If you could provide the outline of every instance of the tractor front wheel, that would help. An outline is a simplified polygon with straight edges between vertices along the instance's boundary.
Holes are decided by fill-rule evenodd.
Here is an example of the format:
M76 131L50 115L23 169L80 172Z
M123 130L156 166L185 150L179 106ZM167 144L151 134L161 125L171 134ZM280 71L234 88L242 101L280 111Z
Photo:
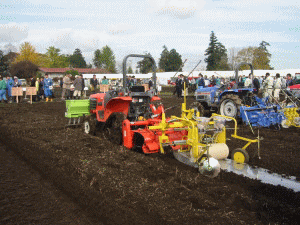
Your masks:
M95 116L88 116L84 118L83 123L83 132L86 134L95 135L96 131L96 126L97 121Z
M219 110L221 115L227 116L235 118L237 118L239 114L240 114L239 109L241 105L241 99L236 95L231 94L229 95L223 96L223 97L220 103L220 108Z
M246 150L245 150L241 148L238 148L232 151L231 152L231 159L238 163L248 163L249 161L249 155Z

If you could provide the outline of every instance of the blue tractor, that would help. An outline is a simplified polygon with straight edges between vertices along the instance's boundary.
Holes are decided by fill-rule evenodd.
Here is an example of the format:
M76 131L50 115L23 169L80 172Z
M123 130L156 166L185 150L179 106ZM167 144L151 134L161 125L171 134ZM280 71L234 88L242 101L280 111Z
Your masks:
M247 105L252 101L254 88L253 87L249 88L245 88L239 87L238 78L238 74L239 68L243 65L249 65L253 75L253 68L252 64L246 63L241 63L236 67L235 74L235 83L232 88L229 83L219 86L210 87L198 88L195 93L196 102L193 102L190 107L198 110L202 116L209 116L213 112L217 112L224 116L228 116L236 118L239 118L240 114L240 105Z

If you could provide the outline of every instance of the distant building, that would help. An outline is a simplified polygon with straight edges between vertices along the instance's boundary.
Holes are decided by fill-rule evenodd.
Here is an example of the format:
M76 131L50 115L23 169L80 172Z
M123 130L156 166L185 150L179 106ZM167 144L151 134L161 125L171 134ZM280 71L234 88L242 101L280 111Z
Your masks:
M51 78L57 77L59 78L64 76L66 71L72 70L76 70L77 71L81 74L109 74L110 72L105 69L91 68L50 68L40 67L39 70L43 77L47 72Z

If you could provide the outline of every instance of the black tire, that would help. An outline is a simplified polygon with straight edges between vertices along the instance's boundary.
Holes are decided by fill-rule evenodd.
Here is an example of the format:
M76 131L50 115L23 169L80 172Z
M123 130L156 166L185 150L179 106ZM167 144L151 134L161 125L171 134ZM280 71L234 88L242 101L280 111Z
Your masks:
M90 116L88 116L84 117L83 123L82 124L83 132L86 134L94 135L96 134L97 122L96 116L92 115Z
M119 145L121 145L123 141L122 129L122 125L123 121L128 117L125 114L121 113L114 113L111 117L111 122L110 120L109 126L107 126L105 130L105 137L113 143Z
M201 117L203 117L205 114L205 110L203 105L199 102L194 102L190 105L190 109L194 109L198 111L199 111Z
M230 94L223 96L220 102L219 111L220 114L226 116L232 117L234 118L238 118L240 114L240 107L242 103L242 102L238 95Z
M249 155L247 151L241 148L237 148L237 149L231 151L231 159L238 163L248 163L249 161Z

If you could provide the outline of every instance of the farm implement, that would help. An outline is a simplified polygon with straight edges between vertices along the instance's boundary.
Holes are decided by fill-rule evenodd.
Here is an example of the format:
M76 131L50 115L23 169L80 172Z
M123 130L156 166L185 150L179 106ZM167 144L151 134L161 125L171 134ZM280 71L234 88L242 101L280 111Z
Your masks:
M284 106L283 104L278 103L271 103L268 98L259 98L255 96L256 105L250 106L240 106L240 113L242 121L246 124L248 124L254 127L268 127L287 128L291 126L300 127L300 118L298 112L298 107L293 104L288 105Z
M196 100L190 107L199 110L203 116L207 112L219 112L221 115L233 117L240 120L251 127L252 133L253 131L252 127L272 127L279 128L283 127L286 128L290 126L300 126L300 120L299 115L297 112L298 108L287 93L283 91L285 97L290 99L293 104L287 106L279 103L271 96L267 98L260 98L253 94L255 90L253 87L249 88L242 88L238 87L238 73L239 69L242 65L246 65L250 66L251 74L253 74L253 65L246 63L241 63L236 67L235 74L235 84L232 86L228 84L223 85L220 87L217 86L213 87L198 88L195 94Z
M220 171L220 165L218 161L229 157L229 149L226 143L226 131L225 124L226 120L233 120L235 123L233 138L244 140L248 143L243 147L231 151L231 157L236 161L242 163L246 162L250 159L246 149L251 143L259 143L259 139L249 139L241 137L237 135L237 123L235 119L231 117L222 115L214 114L210 117L200 117L200 112L196 109L186 109L186 95L182 107L182 112L180 117L173 116L166 118L164 106L160 103L160 98L156 95L156 90L145 91L142 86L135 86L128 90L123 82L123 89L118 91L114 90L103 93L92 94L88 100L72 100L66 101L66 117L70 119L70 125L75 124L79 121L83 128L84 133L94 135L97 129L104 133L110 141L116 144L120 144L129 149L133 149L141 151L146 154L173 152L175 158L182 162L191 166L198 167L201 173L210 177L216 177ZM155 62L152 57L141 55L129 55L123 61L123 71L126 71L126 61L128 57L147 57L153 62L153 80L155 85ZM123 72L123 80L125 83L126 73Z

